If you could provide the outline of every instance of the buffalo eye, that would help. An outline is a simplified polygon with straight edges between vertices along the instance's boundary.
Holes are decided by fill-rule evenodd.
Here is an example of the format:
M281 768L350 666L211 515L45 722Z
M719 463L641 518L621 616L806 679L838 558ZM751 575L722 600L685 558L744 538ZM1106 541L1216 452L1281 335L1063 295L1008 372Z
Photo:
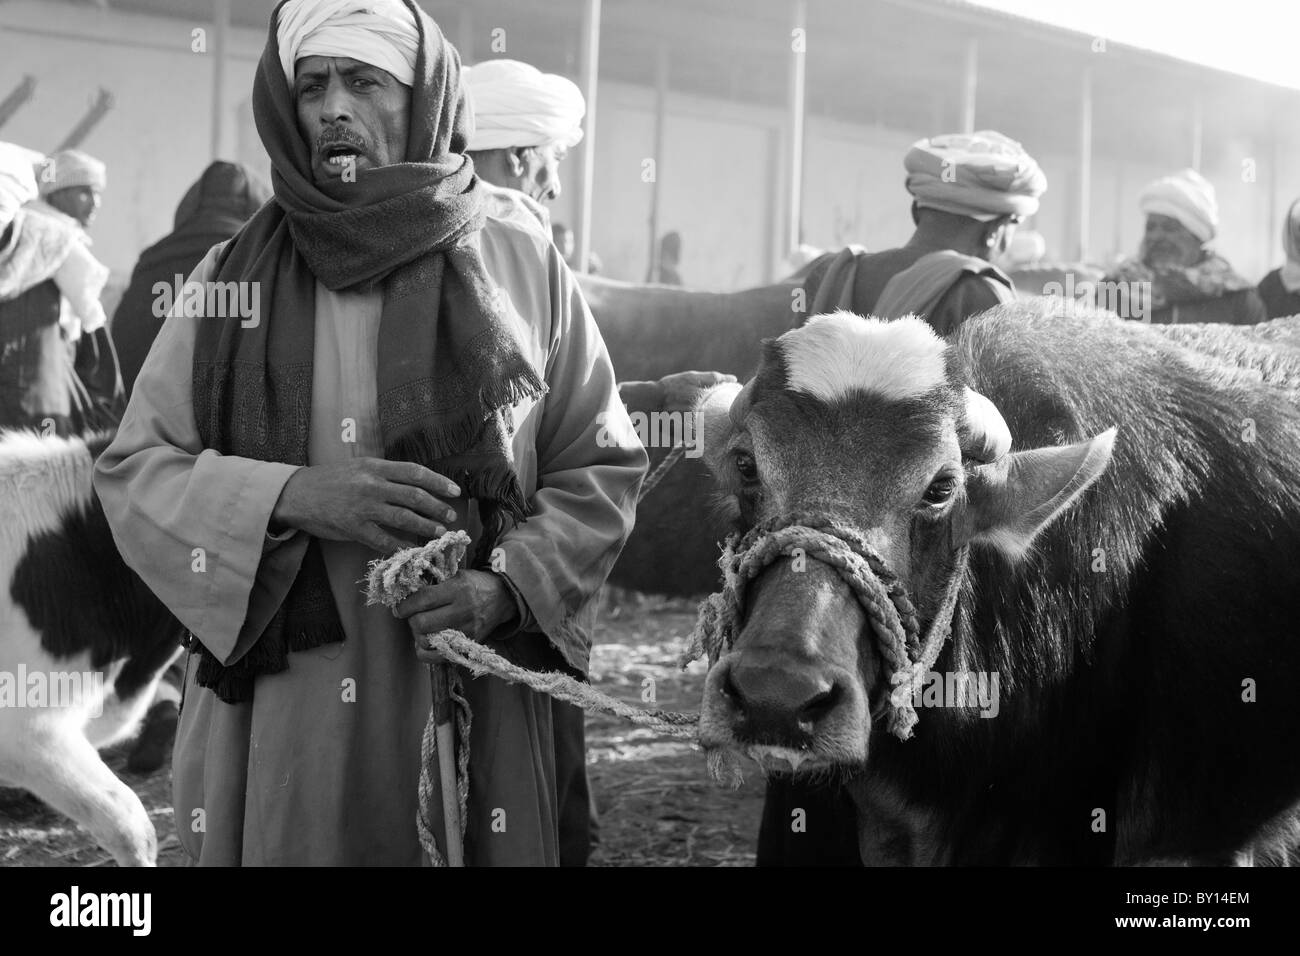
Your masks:
M742 480L746 482L753 482L757 481L757 467L753 456L747 453L742 452L735 455L735 467Z
M952 477L943 477L934 480L929 486L924 494L923 499L928 505L942 505L951 499L956 490L957 484L956 479Z

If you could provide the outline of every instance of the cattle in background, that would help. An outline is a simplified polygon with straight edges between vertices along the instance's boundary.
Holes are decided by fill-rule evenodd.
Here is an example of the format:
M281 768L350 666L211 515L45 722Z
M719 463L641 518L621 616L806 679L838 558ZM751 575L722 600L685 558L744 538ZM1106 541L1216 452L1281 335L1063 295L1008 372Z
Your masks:
M156 833L138 796L105 765L97 750L130 737L147 709L162 671L180 653L181 626L121 559L92 484L93 462L112 436L77 438L42 437L27 431L0 432L0 625L0 783L24 787L83 826L122 865L154 865L157 846Z
M1186 347L1157 328L1106 316L1063 313L1041 304L1002 306L966 322L950 348L914 319L879 324L854 317L823 319L767 345L757 378L743 391L723 385L705 397L706 455L739 528L778 527L793 514L829 514L884 561L884 582L902 628L910 616L909 659L951 614L952 631L912 693L892 694L884 641L841 576L811 556L778 558L752 580L737 625L707 677L700 733L706 746L742 750L780 773L840 775L858 811L858 846L864 861L923 864L1087 864L1296 862L1299 818L1300 647L1293 638L1300 602L1300 412L1295 402L1296 359L1269 351L1295 339L1280 328L1252 335L1194 334ZM955 676L998 678L994 700L943 693ZM903 709L911 703L918 719L909 739Z

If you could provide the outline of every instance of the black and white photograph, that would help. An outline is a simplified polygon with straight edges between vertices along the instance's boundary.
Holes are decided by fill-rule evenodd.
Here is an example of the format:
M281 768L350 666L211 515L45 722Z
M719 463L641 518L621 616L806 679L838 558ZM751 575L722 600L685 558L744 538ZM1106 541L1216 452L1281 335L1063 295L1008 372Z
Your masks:
M909 881L914 868L1120 869L1135 875L1087 913L1117 935L1153 926L1235 935L1252 925L1249 887L1226 869L1300 867L1300 7L1276 0L0 0L0 866L54 893L34 923L148 933L147 905L103 893L121 867L888 868Z

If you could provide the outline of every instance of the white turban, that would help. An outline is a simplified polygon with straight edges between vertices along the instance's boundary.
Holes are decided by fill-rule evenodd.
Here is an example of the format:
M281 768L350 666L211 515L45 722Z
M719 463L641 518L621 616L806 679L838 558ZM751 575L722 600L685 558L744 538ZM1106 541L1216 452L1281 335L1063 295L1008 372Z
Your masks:
M462 82L468 92L475 119L475 132L468 147L470 151L537 146L556 141L566 148L571 148L583 139L581 124L586 111L585 101L579 88L569 80L556 74L544 74L527 63L499 58L465 68L462 73Z
M1167 216L1176 220L1204 244L1215 236L1218 224L1217 200L1214 188L1206 179L1192 169L1186 169L1178 173L1156 180L1145 187L1139 197L1139 207L1145 215L1155 214Z
M87 186L101 193L107 189L106 164L81 150L69 149L55 153L42 162L36 164L41 169L38 187L41 198L61 189L79 186Z
M288 0L280 10L277 26L277 41L282 64L289 86L293 87L296 61L309 56L346 57L358 60L385 70L406 86L413 86L420 34L410 11L401 0Z
M34 174L33 164L43 158L41 154L7 142L0 142L0 230L4 229L13 219L18 209L25 203L37 197L38 189Z
M1037 162L1015 141L995 131L986 130L967 134L947 134L917 141L905 156L906 187L919 205L987 222L1008 215L1024 217L1034 214L1039 209L1039 197L1047 190L1047 181Z

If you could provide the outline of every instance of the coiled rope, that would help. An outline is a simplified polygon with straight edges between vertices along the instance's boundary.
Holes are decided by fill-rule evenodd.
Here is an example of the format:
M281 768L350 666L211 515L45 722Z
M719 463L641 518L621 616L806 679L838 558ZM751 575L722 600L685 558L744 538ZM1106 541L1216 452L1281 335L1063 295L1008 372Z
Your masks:
M743 623L747 587L766 567L784 555L815 559L835 570L867 613L891 685L889 732L908 740L917 721L913 700L915 689L932 667L949 635L960 582L955 578L927 632L922 638L917 614L901 582L861 533L829 515L801 512L758 525L742 537L730 536L717 563L723 574L722 589L703 600L679 663L682 668L706 654L710 670L733 644ZM699 714L643 709L612 697L562 672L538 672L519 667L459 631L450 629L422 636L422 644L476 677L490 675L576 705L584 710L619 717L669 736L698 742ZM445 581L458 571L471 538L464 532L455 530L422 547L405 550L370 565L366 581L367 603L392 607L423 585ZM422 740L417 823L421 843L434 865L446 865L433 837L432 802L438 763L435 710L431 709ZM464 695L461 670L449 668L456 734L457 781L462 835L467 817L470 708ZM741 780L736 754L711 749L705 753L712 778L738 786Z

